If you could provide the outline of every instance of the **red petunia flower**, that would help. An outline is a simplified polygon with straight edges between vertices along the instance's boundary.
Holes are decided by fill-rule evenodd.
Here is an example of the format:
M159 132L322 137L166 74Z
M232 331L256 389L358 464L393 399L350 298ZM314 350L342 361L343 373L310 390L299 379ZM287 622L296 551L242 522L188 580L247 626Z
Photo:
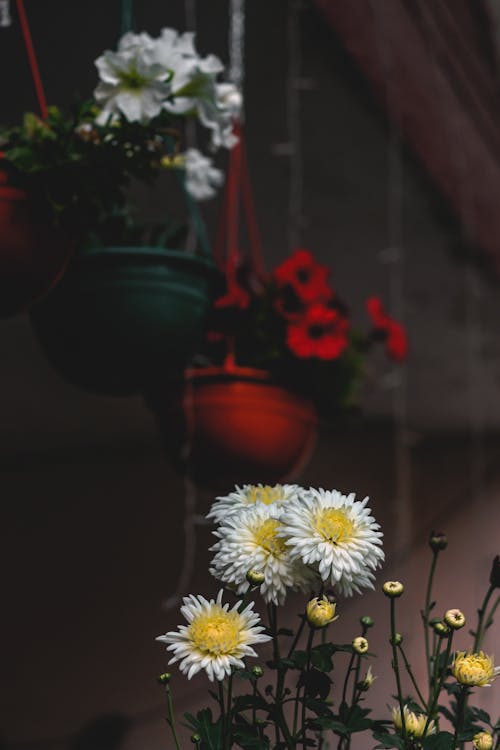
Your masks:
M335 359L339 357L349 343L347 334L349 329L349 322L336 310L327 307L319 302L308 307L300 320L290 323L287 330L287 345L294 354L301 358L315 357L326 360Z
M381 334L385 341L386 353L393 359L400 362L406 358L408 350L408 344L406 332L403 326L394 320L386 313L384 308L380 299L374 297L367 299L366 306L374 328L374 335Z
M307 304L329 300L333 295L333 291L328 282L330 271L328 267L318 264L310 251L303 249L298 249L286 260L274 270L273 275L279 289L290 286L302 303Z

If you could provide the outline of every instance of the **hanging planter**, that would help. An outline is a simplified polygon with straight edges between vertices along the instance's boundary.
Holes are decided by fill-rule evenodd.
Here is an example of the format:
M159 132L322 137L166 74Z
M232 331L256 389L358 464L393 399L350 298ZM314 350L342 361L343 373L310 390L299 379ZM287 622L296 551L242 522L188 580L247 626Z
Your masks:
M156 247L107 247L90 249L78 255L62 282L44 301L31 310L31 320L39 340L51 364L64 380L94 392L112 395L125 395L138 392L154 377L165 377L173 370L182 370L202 335L206 316L214 295L219 275L213 263L208 259L183 252Z
M170 395L165 401L158 395L149 394L149 402L157 415L171 456L176 464L189 472L198 484L216 490L223 490L236 484L263 482L273 484L297 477L311 456L316 441L318 420L316 410L312 402L272 382L267 372L256 369L223 366L186 370L182 398L176 402ZM187 456L181 457L185 449Z
M58 280L66 267L71 250L71 244L63 234L52 229L49 224L36 214L35 208L27 193L10 183L8 172L2 168L0 163L0 317L7 317L26 311L36 299L44 295Z

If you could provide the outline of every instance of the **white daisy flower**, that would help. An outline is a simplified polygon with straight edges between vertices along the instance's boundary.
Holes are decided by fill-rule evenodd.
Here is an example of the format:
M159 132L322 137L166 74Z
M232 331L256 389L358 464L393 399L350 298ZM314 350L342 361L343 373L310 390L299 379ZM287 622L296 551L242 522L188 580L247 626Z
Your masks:
M374 571L385 558L381 548L383 535L366 505L369 498L356 502L354 492L346 496L337 491L316 490L311 488L289 502L283 510L280 533L284 536L292 558L316 569L324 582L328 581L344 595L349 596L365 587L373 588Z
M229 515L236 512L245 507L252 507L257 503L262 503L266 505L276 505L280 507L288 502L291 498L296 497L301 488L295 484L277 484L273 486L260 484L254 485L250 484L246 484L241 487L237 485L235 489L226 496L219 496L216 500L207 516L208 519L212 519L217 523L223 522Z
M168 645L166 650L174 653L168 664L180 661L179 669L190 678L201 670L205 670L210 680L223 680L225 676L229 676L233 667L244 668L243 658L258 655L250 645L270 640L270 636L264 634L259 615L253 611L253 602L240 612L240 601L231 610L228 603L222 604L222 589L216 599L208 601L201 595L184 597L181 612L189 625L180 625L177 631L171 631L155 639Z
M117 52L105 51L95 62L99 74L100 82L94 92L95 100L103 108L95 121L103 126L111 118L122 115L130 122L140 122L145 124L161 113L165 101L171 93L170 81L172 74L163 66L153 60L154 40L144 32L140 34L127 33L120 40Z
M283 605L287 588L306 590L314 576L299 560L293 560L285 540L281 535L281 528L280 518L282 511L278 504L266 505L259 502L253 507L241 509L227 518L213 534L220 539L210 550L216 552L210 570L211 574L224 583L234 585L238 594L246 592L250 585L247 579L248 572L264 574L264 579L259 589L265 601Z

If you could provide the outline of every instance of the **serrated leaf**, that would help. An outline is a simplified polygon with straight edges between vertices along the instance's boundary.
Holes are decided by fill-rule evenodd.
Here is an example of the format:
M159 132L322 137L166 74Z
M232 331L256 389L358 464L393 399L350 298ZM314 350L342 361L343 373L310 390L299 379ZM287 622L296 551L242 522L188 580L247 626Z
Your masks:
M454 738L452 734L446 731L442 731L434 735L427 736L423 741L422 745L424 750L453 750L454 746Z

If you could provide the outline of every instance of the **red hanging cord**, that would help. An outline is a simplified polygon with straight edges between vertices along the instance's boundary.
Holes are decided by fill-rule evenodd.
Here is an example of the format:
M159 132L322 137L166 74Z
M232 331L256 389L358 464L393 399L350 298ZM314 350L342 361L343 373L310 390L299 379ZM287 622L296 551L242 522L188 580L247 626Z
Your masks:
M48 115L48 111L46 99L35 52L23 0L16 0L18 14L27 54L35 90L42 119L47 119Z

